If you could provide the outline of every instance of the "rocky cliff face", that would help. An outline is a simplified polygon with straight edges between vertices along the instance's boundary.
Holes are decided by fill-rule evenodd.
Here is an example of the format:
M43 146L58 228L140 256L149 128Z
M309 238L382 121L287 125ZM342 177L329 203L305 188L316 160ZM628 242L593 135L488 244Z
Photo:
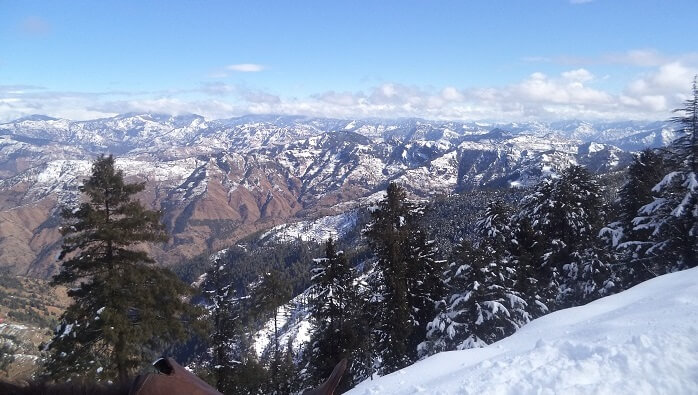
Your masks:
M488 125L476 123L432 122L412 119L392 121L370 120L351 121L297 117L251 116L211 122L195 115L174 117L154 114L127 114L112 118L79 122L35 116L0 125L0 262L15 273L43 277L53 275L57 266L55 259L60 242L58 208L78 203L78 185L90 173L90 161L99 153L115 153L118 165L129 179L146 181L147 187L140 198L150 207L163 210L165 222L172 237L166 245L149 247L160 263L171 264L208 250L222 249L242 237L273 226L316 216L342 213L396 180L419 197L484 187L523 187L572 163L581 163L598 172L620 168L628 162L631 154L608 143L622 139L636 144L649 134L669 136L661 124L613 124L601 130L590 124L571 123L563 125L533 124Z

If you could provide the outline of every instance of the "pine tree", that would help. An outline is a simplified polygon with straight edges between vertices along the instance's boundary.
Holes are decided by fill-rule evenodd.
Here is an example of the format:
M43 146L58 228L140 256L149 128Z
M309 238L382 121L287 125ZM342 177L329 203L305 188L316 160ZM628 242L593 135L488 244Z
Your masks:
M510 215L510 208L500 201L496 200L487 205L484 216L476 225L479 240L475 246L465 239L456 250L447 280L451 292L445 311L440 312L429 325L429 342L434 349L447 349L480 347L491 343L511 334L531 318L526 310L527 304L515 287L517 271L513 264L513 260L509 250L511 242Z
M262 395L274 392L273 384L269 379L269 373L262 363L260 363L253 351L248 348L243 348L243 352L239 361L235 365L230 376L225 383L225 390L220 391L227 395Z
M355 337L358 341L357 347L354 358L351 362L351 372L354 380L353 385L357 384L367 378L372 378L374 373L379 369L379 355L376 345L382 334L380 325L376 325L382 315L383 306L381 304L384 289L381 271L372 271L367 274L365 280L357 282L357 305L353 319L354 323Z
M290 299L291 295L291 288L288 280L279 270L273 270L264 274L258 286L254 288L252 298L255 304L255 309L259 315L265 318L271 316L274 326L273 339L273 348L271 351L271 378L275 391L279 391L281 387L281 379L279 375L279 367L283 354L282 350L279 346L279 329L278 324L280 307Z
M216 265L207 272L205 281L202 285L208 303L207 307L212 324L212 331L210 335L210 341L211 347L209 352L216 381L216 388L223 393L235 393L235 379L246 351L243 347L245 333L241 315L242 299L238 296L231 280L229 265Z
M345 357L353 361L358 357L357 353L360 340L357 336L358 331L356 318L360 313L358 296L355 286L355 277L352 269L343 253L337 252L333 239L326 241L325 257L314 261L317 266L312 269L309 310L312 324L311 336L308 348L304 354L307 358L306 371L309 377L308 382L310 386L317 386L330 375L335 365ZM345 374L338 388L341 391L347 390L353 383L352 373L350 368Z
M71 286L69 294L73 301L61 318L62 323L48 347L50 353L45 367L46 373L56 379L77 376L124 380L141 365L148 363L169 344L186 338L192 327L197 327L200 311L184 299L192 293L191 288L179 280L171 271L151 266L154 261L143 251L135 249L134 245L149 242L164 242L168 238L160 221L161 213L145 209L133 196L144 189L144 183L126 184L122 172L115 169L114 158L101 156L93 164L91 177L79 188L87 200L74 210L65 209L61 212L66 224L61 228L64 236L60 258L63 262L59 274L53 278L53 283Z
M275 393L281 395L288 395L297 393L297 389L300 385L298 378L298 370L293 357L292 339L290 339L285 349L281 353L281 355L276 356L272 362L274 364L272 370L277 371L277 377L278 383L275 390Z
M656 268L661 274L698 266L698 93L698 82L694 79L691 98L686 101L683 107L675 111L684 114L673 119L680 127L681 136L668 147L666 157L669 172L652 190L655 194L653 201L639 209L638 217L633 220L636 232L646 230L651 234L647 240L649 247L644 250L641 258L649 267Z
M487 245L494 250L493 253L497 254L497 258L502 258L507 254L510 242L511 232L510 217L511 219L511 209L502 201L497 199L487 204L483 218L477 224L477 231L480 237L487 241Z
M516 322L517 328L529 322L531 318L530 310L540 309L539 305L529 307L524 293L517 289L517 282L519 278L519 269L516 264L522 263L513 257L512 252L515 248L511 221L512 209L502 201L498 199L489 203L485 208L484 218L477 222L477 232L481 240L480 244L481 248L487 250L485 255L489 257L490 261L488 266L499 270L499 285L510 302L507 306L510 312L510 318ZM527 268L523 267L521 276L528 276ZM530 281L527 277L523 282Z
M535 233L540 238L542 255L535 257L537 267L540 302L549 308L563 308L585 303L610 292L614 285L612 273L597 236L603 219L601 193L597 182L585 168L574 165L560 173L559 177L546 179L540 182L533 191L523 199L519 213L514 218L515 222L527 218L530 222Z
M549 309L547 305L552 298L550 290L542 285L542 279L548 278L548 274L544 272L546 268L539 264L543 256L543 237L533 229L530 219L523 217L516 220L516 223L512 224L512 240L510 248L511 258L511 266L516 270L515 281L515 289L527 303L527 311L532 318L538 318L548 313Z
M435 318L429 325L429 339L447 350L482 347L512 334L520 327L522 320L527 320L526 303L514 290L507 286L508 280L505 266L498 262L493 250L486 245L473 245L465 239L456 250L454 260L450 267L451 271L449 285L453 293L448 300L446 311Z
M408 290L408 302L410 306L414 326L411 332L408 345L409 350L418 350L418 358L430 355L429 351L421 349L420 345L426 340L429 322L445 308L446 287L444 274L446 270L445 261L436 259L436 248L433 240L428 240L426 233L416 224L411 226L411 230L408 240L407 272ZM419 222L419 217L412 216L410 222Z
M389 373L404 367L416 361L419 356L419 345L425 340L428 323L436 313L444 294L443 271L444 262L435 259L435 243L427 238L420 224L422 210L407 200L405 189L392 182L388 187L386 197L372 213L372 220L366 232L369 244L377 259L371 279L372 291L371 304L375 313L374 344L381 361L383 373Z
M644 258L644 251L652 245L648 240L652 232L648 229L636 229L633 222L641 208L653 201L653 194L652 189L662 178L664 174L664 161L661 155L650 149L646 149L636 155L627 172L627 181L621 188L615 203L617 207L617 216L615 221L602 229L601 235L606 239L606 243L614 249L615 259L619 268L622 285L625 289L657 275L658 268L650 266L652 261Z
M416 360L416 350L409 349L409 339L415 325L409 304L407 257L408 253L407 244L410 232L406 221L413 207L406 199L406 191L395 183L388 185L386 198L380 202L372 214L372 221L366 233L370 245L377 257L374 277L374 285L378 294L373 303L378 305L376 321L375 346L382 360L382 368L386 374L402 368Z

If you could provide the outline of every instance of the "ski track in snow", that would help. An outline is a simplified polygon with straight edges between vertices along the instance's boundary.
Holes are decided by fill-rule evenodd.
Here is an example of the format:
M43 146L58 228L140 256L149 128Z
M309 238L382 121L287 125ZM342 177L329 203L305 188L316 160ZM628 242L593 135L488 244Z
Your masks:
M348 394L588 394L698 394L698 268L654 278L624 292L601 299L584 306L562 310L533 321L511 336L484 348L440 353L382 378L364 381Z

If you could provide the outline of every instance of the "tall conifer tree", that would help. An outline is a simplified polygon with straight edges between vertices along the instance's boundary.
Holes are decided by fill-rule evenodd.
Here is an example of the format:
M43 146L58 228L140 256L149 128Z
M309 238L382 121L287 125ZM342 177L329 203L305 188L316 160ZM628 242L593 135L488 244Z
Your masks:
M209 351L216 380L216 388L223 393L233 393L238 389L236 377L241 373L247 351L245 347L245 330L242 317L242 298L238 297L230 276L230 265L215 265L207 273L205 281L202 285L207 302L207 307L212 325L212 330L210 334L210 347Z
M318 385L330 375L335 365L345 357L352 361L360 357L357 353L360 340L357 336L358 332L356 318L360 314L354 273L343 253L336 251L334 240L330 239L325 244L325 258L315 259L316 265L312 270L309 310L313 327L311 337L306 354L308 359L306 370L310 378L309 383L313 386ZM353 383L352 372L350 368L343 377L338 389L342 391L349 389Z
M484 218L477 223L479 240L475 246L465 239L456 250L449 271L448 283L451 295L447 300L445 311L440 313L429 325L429 341L435 349L460 349L484 346L511 334L522 325L529 321L530 317L526 309L527 304L515 287L516 272L508 249L510 232L509 225L509 209L502 201L494 201L487 205Z
M124 380L141 366L148 363L167 346L179 340L184 340L192 327L199 325L196 318L201 312L185 300L192 292L191 288L179 280L171 271L152 266L153 260L147 253L134 247L142 243L167 241L167 235L160 221L161 213L145 209L133 196L144 190L145 183L125 183L122 172L116 169L114 158L101 156L93 163L92 174L80 188L85 200L77 209L63 209L62 215L65 222L62 228L64 238L60 258L63 262L59 274L54 277L53 283L70 286L69 296L74 300L61 317L62 324L47 347L50 352L45 368L47 374L57 379L77 376Z
M408 254L407 242L409 238L408 217L413 207L407 200L405 190L396 184L392 183L388 186L386 198L380 202L372 214L372 221L366 234L370 245L377 257L375 279L375 286L378 290L378 297L373 301L378 304L375 332L377 353L381 356L384 372L388 373L403 368L416 360L416 350L410 350L409 340L415 324L409 303L407 258Z
M680 136L667 149L668 174L652 188L655 195L654 200L640 209L637 218L633 220L636 230L647 230L651 232L647 240L650 246L643 251L643 258L649 261L649 266L658 268L663 273L694 267L698 264L698 81L694 79L691 95L683 107L675 111L684 114L673 119L679 126Z
M443 280L444 262L436 259L434 243L427 238L420 225L421 210L407 200L405 189L392 182L388 187L386 197L372 213L372 221L366 233L370 244L377 257L373 279L374 288L377 297L373 298L376 314L375 344L382 361L382 373L389 373L404 367L417 360L419 356L419 345L425 340L428 322L432 320L443 300L445 289Z
M538 279L540 302L549 308L563 308L585 303L608 293L614 285L608 261L604 255L598 237L603 217L600 187L592 175L583 167L574 165L560 173L560 177L543 180L524 199L514 221L529 219L536 237L541 241L539 256L534 257Z
M253 291L252 297L257 314L264 318L272 317L274 331L272 337L273 346L270 365L271 371L272 384L274 391L280 391L283 384L279 369L283 362L284 354L282 349L279 344L279 329L278 325L280 310L281 306L286 303L290 299L292 292L290 283L283 273L277 270L271 270L270 272L264 273L259 284Z
M613 248L623 287L627 288L658 275L661 270L654 266L654 260L645 258L645 250L653 245L648 240L651 235L651 229L645 228L635 228L635 219L642 207L652 202L654 195L652 188L664 177L664 161L661 155L650 149L646 149L635 156L627 171L627 180L618 193L618 197L615 203L617 215L614 222L608 225L601 232L601 236L606 239L606 243Z

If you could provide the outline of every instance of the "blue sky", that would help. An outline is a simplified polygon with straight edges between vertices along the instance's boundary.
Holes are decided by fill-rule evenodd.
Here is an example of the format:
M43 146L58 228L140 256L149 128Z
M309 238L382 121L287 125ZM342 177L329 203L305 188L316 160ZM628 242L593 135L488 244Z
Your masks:
M214 118L253 113L280 113L346 117L385 117L416 116L428 118L505 120L579 118L606 118L665 119L686 95L693 75L698 71L698 50L693 29L698 11L697 1L546 0L534 1L290 1L0 1L0 121L35 112L77 119L107 116L126 111L195 112Z

